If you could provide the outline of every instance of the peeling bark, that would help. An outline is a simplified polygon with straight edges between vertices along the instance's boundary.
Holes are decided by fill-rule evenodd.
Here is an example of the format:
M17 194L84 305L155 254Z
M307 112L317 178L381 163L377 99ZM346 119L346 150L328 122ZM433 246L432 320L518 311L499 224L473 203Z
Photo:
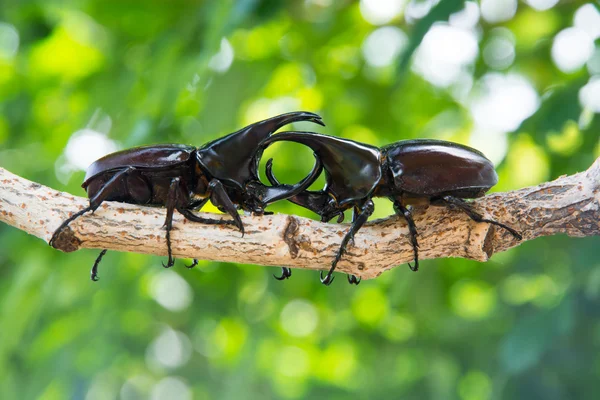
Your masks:
M321 222L289 215L242 216L247 234L242 238L238 230L229 226L206 225L187 221L175 211L171 237L174 256L200 259L319 270L327 270L349 225ZM522 233L525 240L562 233L575 237L600 235L600 158L587 171L516 191L492 194L473 201L476 209L487 217L508 224ZM164 208L153 208L114 202L106 202L93 214L86 214L73 222L58 237L54 247L65 252L88 248L128 251L166 256L165 232L162 227L166 212ZM461 211L432 206L414 207L413 215L419 234L420 258L458 257L487 261L494 253L506 250L519 244L509 232L491 225L472 221ZM87 199L60 192L17 176L0 167L0 220L48 242L54 231L64 219L89 205ZM409 244L407 227L403 218L393 216L369 222L359 231L337 269L367 279L377 277L384 271L412 260L412 249ZM223 215L213 214L212 218L230 218ZM212 214L200 213L205 218Z

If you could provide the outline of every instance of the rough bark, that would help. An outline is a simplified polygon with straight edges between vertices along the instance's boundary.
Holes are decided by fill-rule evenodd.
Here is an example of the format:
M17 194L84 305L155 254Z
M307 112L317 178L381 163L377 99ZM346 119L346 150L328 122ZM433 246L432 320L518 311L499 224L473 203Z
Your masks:
M174 229L171 236L174 256L181 257L320 270L328 269L343 236L348 228L347 224L323 223L291 215L242 216L247 231L244 237L233 227L209 225L189 222L176 212L173 221ZM587 171L516 191L492 194L473 201L475 208L488 217L510 225L522 233L525 240L562 233L575 237L600 235L600 158ZM107 201L93 214L88 213L71 223L55 243L56 248L65 252L88 248L128 251L166 256L166 245L164 228L165 210ZM491 225L472 221L463 212L442 207L424 206L413 209L413 215L419 234L420 258L458 257L487 261L494 253L506 250L521 243L505 230ZM87 199L60 192L17 176L0 168L0 220L48 242L54 231L64 219L87 206ZM410 262L414 256L407 237L408 229L404 219L393 216L370 222L359 232L338 266L338 271L351 273L366 279L373 278L392 267ZM214 218L230 218L223 215L212 214ZM205 218L212 215L201 213Z

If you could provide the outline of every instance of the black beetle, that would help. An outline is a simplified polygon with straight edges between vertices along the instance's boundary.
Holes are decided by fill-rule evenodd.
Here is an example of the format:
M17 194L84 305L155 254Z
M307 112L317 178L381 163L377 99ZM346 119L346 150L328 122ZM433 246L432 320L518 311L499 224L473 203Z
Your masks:
M261 183L257 175L258 164L253 156L260 142L285 125L299 121L309 121L324 126L319 115L307 112L292 112L261 121L197 148L185 145L167 144L138 147L110 154L94 162L88 169L82 186L87 192L90 202L89 206L73 215L62 223L54 233L49 243L52 247L61 231L71 222L88 211L95 211L103 201L116 201L142 205L163 206L167 209L165 222L168 262L164 267L171 267L174 263L171 251L170 234L174 209L178 211L188 220L208 224L234 224L244 235L244 229L237 207L258 214L263 214L266 206L271 203L300 193L316 180L322 171L320 161L316 159L315 167L307 177L295 185L277 185L269 187ZM206 219L195 215L191 210L200 210L209 199L217 207L231 216L233 220ZM97 280L97 266L107 250L103 250L97 258L91 273L92 280ZM198 263L195 259L190 268Z
M399 141L381 148L346 139L307 132L284 132L266 139L257 149L257 157L261 156L264 149L274 142L291 141L309 146L322 162L326 176L326 185L322 191L306 191L287 199L320 215L322 221L326 222L337 216L339 223L343 221L345 210L353 209L353 220L350 229L344 237L326 278L321 274L321 282L329 286L333 280L332 274L348 244L374 211L373 197L388 197L393 203L396 214L403 216L407 222L416 266L408 266L414 271L418 271L418 251L417 230L408 205L420 201L427 200L434 205L441 205L460 209L476 222L486 222L504 228L519 240L523 239L519 232L504 224L485 218L463 200L482 196L497 183L498 177L491 162L480 152L472 148L448 141L421 139ZM272 172L272 158L266 164L267 177L274 186L278 181ZM360 281L355 276L348 276L349 282L357 285Z

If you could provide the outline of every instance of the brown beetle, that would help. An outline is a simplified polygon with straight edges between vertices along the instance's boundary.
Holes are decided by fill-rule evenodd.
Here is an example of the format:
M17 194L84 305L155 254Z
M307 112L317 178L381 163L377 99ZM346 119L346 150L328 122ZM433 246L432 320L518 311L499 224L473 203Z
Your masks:
M418 251L417 230L408 206L412 202L418 199L426 199L432 204L460 209L475 221L493 224L504 228L520 241L523 237L514 229L497 221L486 219L463 200L482 196L497 183L498 177L491 162L479 151L459 144L440 140L419 139L399 141L381 148L342 138L307 132L283 132L262 141L257 152L257 158L272 142L291 141L309 146L321 161L326 175L326 185L322 191L304 191L288 200L320 215L322 221L326 222L337 216L339 223L343 221L345 210L353 209L353 219L350 230L345 235L325 278L321 275L321 282L328 286L333 280L332 275L348 244L374 211L373 197L387 197L393 202L395 213L406 218L415 261L414 267L409 264L411 270L418 271ZM267 176L271 184L279 184L272 172L272 158L267 163ZM348 276L349 282L355 284L361 282L354 276ZM284 268L284 278L289 269Z
M260 142L285 125L299 121L309 121L324 126L318 114L306 112L292 112L258 122L198 148L191 146L172 144L153 145L134 148L110 154L94 162L88 169L82 186L87 192L90 202L89 206L73 215L62 223L54 233L49 243L52 247L59 234L68 224L88 211L94 212L104 201L117 201L126 203L167 207L165 222L168 262L164 267L171 267L174 263L171 250L170 234L174 209L178 211L188 220L206 224L222 224L235 225L244 235L244 228L237 208L263 215L266 205L300 193L313 183L323 170L318 158L310 174L295 185L276 185L269 187L261 183L257 174L258 165L253 156ZM199 211L209 199L222 211L228 213L234 220L209 219L198 216L191 211ZM91 271L91 280L97 280L97 266L107 250L102 250ZM191 267L198 263L195 259Z

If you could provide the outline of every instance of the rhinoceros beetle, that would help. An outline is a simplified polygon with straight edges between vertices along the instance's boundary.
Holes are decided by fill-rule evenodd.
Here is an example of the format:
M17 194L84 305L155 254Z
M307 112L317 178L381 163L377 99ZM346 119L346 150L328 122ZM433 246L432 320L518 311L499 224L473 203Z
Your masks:
M448 141L421 139L399 141L380 148L346 139L308 132L284 132L266 139L260 145L257 151L257 157L261 156L264 149L274 142L290 141L308 145L322 162L326 176L326 185L322 191L304 191L287 199L320 215L324 223L337 216L338 223L343 221L345 210L353 209L353 219L350 229L344 237L326 276L321 271L321 282L328 286L334 279L332 275L348 244L374 211L373 197L388 197L393 203L395 212L406 220L415 261L414 267L409 264L411 270L418 271L418 251L417 230L409 208L412 202L427 200L433 205L440 205L461 210L476 222L485 222L502 227L519 240L523 239L521 234L505 224L485 218L464 200L482 196L497 183L498 177L491 162L480 152L472 148ZM272 158L266 164L266 176L273 185L280 184L272 171ZM348 276L349 283L356 284L361 281L354 276Z
M168 256L167 268L174 265L171 249L170 234L174 209L178 211L189 221L207 224L235 225L244 235L244 226L236 208L263 215L265 206L271 203L301 193L317 179L323 169L320 160L316 159L315 166L309 175L295 185L277 185L269 187L261 183L257 175L258 164L253 156L260 142L285 125L299 121L308 121L324 126L319 115L307 112L292 112L261 121L199 147L174 144L163 144L138 147L110 154L96 161L88 167L82 187L87 191L90 202L89 206L74 214L62 223L54 233L49 243L52 247L61 231L71 222L89 211L93 212L105 201L116 201L134 204L166 207L165 227ZM234 220L208 219L195 215L192 211L199 211L209 200L222 211L228 213ZM103 250L96 260L91 272L91 280L97 280L97 267L107 250ZM189 268L198 264L196 259Z

